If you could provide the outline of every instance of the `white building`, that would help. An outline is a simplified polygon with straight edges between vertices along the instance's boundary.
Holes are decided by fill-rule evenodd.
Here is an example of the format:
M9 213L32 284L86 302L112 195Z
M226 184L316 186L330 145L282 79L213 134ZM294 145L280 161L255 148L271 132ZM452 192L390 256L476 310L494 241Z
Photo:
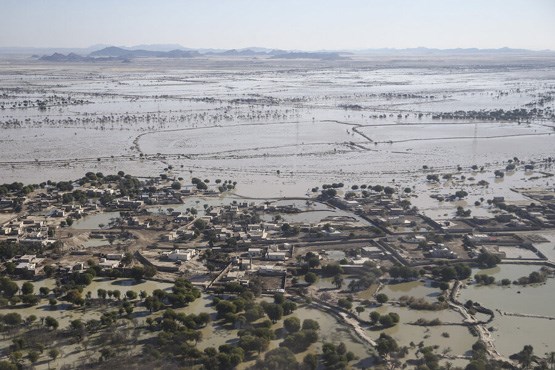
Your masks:
M191 259L196 255L196 251L192 249L183 250L177 249L174 250L168 253L166 253L162 254L169 259L175 261L187 261Z

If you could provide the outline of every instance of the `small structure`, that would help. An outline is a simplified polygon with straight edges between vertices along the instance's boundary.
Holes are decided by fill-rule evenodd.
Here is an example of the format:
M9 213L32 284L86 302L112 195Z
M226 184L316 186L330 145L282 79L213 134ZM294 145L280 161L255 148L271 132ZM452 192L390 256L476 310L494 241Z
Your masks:
M172 250L174 251L163 253L163 256L173 261L188 261L193 258L196 254L196 251L192 249L183 250L177 249Z
M263 250L260 248L250 248L249 247L248 252L249 257L254 258L258 258L262 257Z
M111 253L112 254L107 254L105 258L107 259L105 260L117 261L121 261L124 256L123 254Z
M266 254L266 258L267 260L276 261L284 261L287 259L287 255L286 252L269 252Z

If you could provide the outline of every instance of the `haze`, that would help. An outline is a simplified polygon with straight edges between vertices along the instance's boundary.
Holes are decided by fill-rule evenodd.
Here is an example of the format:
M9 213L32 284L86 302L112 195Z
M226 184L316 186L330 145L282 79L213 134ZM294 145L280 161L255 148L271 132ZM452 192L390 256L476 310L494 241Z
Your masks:
M479 1L432 0L426 1L398 0L387 1L369 0L326 1L318 0L297 1L293 0L271 1L266 0L202 1L188 1L104 0L84 2L56 0L33 0L27 1L5 0L0 15L0 47L85 47L95 44L126 45L174 43L196 48L236 48L258 46L287 49L319 50L323 49L396 48L426 47L437 48L493 48L506 47L538 50L555 48L555 2L551 0L509 0Z

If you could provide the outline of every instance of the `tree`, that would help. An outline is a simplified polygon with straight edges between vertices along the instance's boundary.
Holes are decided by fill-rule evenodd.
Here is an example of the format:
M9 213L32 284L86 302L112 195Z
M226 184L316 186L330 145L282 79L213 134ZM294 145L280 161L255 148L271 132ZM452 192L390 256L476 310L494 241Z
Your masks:
M173 182L171 186L173 188L171 189L177 190L181 189L181 183L177 181L176 181L174 182Z
M23 322L22 318L20 314L15 312L12 312L5 314L2 319L5 325L14 326L19 325Z
M281 347L272 350L268 352L265 356L264 360L257 364L257 368L268 370L278 370L290 368L293 369L297 367L298 363L293 352L289 349L285 347Z
M50 292L50 288L46 287L40 287L39 289L39 293L43 296L48 296Z
M141 266L133 266L133 268L131 270L131 276L138 282L140 282L142 280L145 273L145 271L143 267Z
M343 273L343 269L341 265L338 263L331 263L322 267L322 274L329 277L331 276L335 276Z
M371 321L375 324L375 323L379 322L380 317L381 317L380 313L376 311L372 311L369 316Z
M38 360L40 356L40 354L38 352L34 351L30 351L27 357L32 364L36 363Z
M126 252L123 257L121 261L123 265L128 266L126 265L130 265L133 261L133 256L130 252Z
M312 256L308 258L307 257L307 261L309 268L315 268L319 266L320 265L320 261L318 257L316 256Z
M270 320L274 323L275 323L281 319L283 315L283 310L282 306L274 303L269 303L271 304L267 304L263 307Z
M144 266L144 277L149 278L151 278L155 276L157 272L156 268L154 266L148 265L146 266Z
M205 220L198 218L200 219L196 219L193 225L194 225L195 228L201 231L205 229L207 226L207 222Z
M316 320L310 319L305 319L304 321L303 319L302 330L319 330L320 327L318 322Z
M0 370L17 370L18 368L16 365L11 363L7 361L2 360L1 362L0 360Z
M284 320L284 328L290 333L294 333L299 331L301 327L301 323L299 319L296 317L288 317L288 318Z
M23 295L25 295L32 294L34 290L34 285L30 282L25 282L22 284L21 291Z
M337 289L341 289L341 288L343 285L344 279L338 274L339 275L335 275L332 281L332 282L336 287Z
M521 368L524 369L528 369L532 363L534 359L533 348L531 345L525 345L521 351L517 353L510 356L511 359L516 360L521 364Z
M484 252L478 256L477 260L480 265L490 268L496 266L502 260L497 256L490 253Z
M303 365L309 370L316 370L316 369L318 365L318 358L315 354L309 353L303 359Z
M361 313L365 311L365 307L361 306L357 306L355 309L359 316L360 316Z
M259 353L267 349L269 344L269 340L264 337L258 337L250 335L245 335L239 338L238 346L247 352L254 351Z
M390 336L384 333L381 333L380 336L376 342L376 350L378 351L379 355L383 357L387 357L390 353L395 352L398 350L398 345L396 341Z
M389 299L387 295L384 293L380 293L376 295L376 301L381 304L382 304L386 303Z
M315 283L318 279L316 274L312 272L310 272L306 274L304 278L306 283L310 284L310 285Z
M126 292L126 296L129 300L133 300L137 299L137 295L138 296L136 292L131 290L130 290Z
M237 309L237 308L233 302L227 301L221 301L219 302L218 302L215 308L218 313L218 317L223 317L227 314L232 313L236 313Z
M338 306L347 310L351 310L352 308L352 302L349 300L344 298L340 298L338 301Z
M54 348L53 348L49 350L48 354L51 359L51 360L55 360L60 354L60 351L58 349Z
M47 316L44 321L44 325L48 328L53 328L51 329L56 330L59 326L59 325L58 321L54 318L50 316Z
M4 278L0 278L0 289L3 293L3 295L7 298L12 298L19 290L19 286L8 278L2 277Z
M394 326L394 323L392 317L389 315L382 315L381 317L380 315L379 321L382 326L386 328L393 326Z

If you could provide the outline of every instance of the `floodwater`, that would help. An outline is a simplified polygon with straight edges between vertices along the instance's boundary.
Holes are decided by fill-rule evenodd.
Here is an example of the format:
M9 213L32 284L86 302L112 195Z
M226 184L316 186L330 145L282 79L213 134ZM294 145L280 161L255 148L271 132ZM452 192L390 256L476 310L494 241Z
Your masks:
M555 289L555 282L554 278L548 278L546 283L523 286L515 285L504 287L496 285L484 286L471 285L461 291L460 301L464 302L469 299L479 303L484 306L495 311L495 318L491 325L494 329L493 335L497 349L503 354L507 356L522 350L523 346L529 344L533 346L536 353L541 354L555 350L555 344L552 334L555 330L555 320L531 317L505 316L499 313L504 312L515 314L536 315L551 317L555 317L555 307L553 303L553 293ZM514 265L500 265L496 268L473 271L473 275L477 273L491 275L498 281L504 278L508 278L512 281L539 270L540 266Z
M220 60L216 59L163 61L137 60L130 64L59 64L20 59L5 61L0 72L0 183L77 179L89 171L108 173L124 172L141 177L166 175L174 177L230 180L238 182L235 195L256 198L304 196L315 186L343 181L348 189L353 185L390 185L413 188L411 202L431 218L451 218L457 206L468 208L477 216L492 215L488 204L473 205L476 201L502 195L511 202L528 200L510 188L554 186L553 179L541 173L553 173L553 166L541 161L555 152L553 119L535 115L517 122L500 122L469 119L436 119L434 115L464 111L488 111L538 108L546 111L555 109L555 67L551 59L521 60L513 57L464 59L387 60L375 58L338 61ZM461 298L475 300L490 308L511 312L553 316L553 279L543 285L526 287L470 286L463 290ZM475 340L460 326L425 328L407 324L421 317L461 321L451 311L425 312L386 306L379 309L399 311L402 323L388 331L404 345L426 341L457 354L464 354ZM493 324L497 347L504 354L512 354L530 342L539 354L545 349L553 350L553 320L496 315ZM295 314L318 319L323 328L320 336L332 341L345 340L349 349L365 359L367 348L350 339L351 333L326 313L303 307ZM389 296L412 295L434 300L438 290L416 282L384 287ZM300 214L282 215L286 220L312 223L341 212L317 206ZM54 315L66 325L79 311L52 310L43 305L21 309L22 315ZM128 286L129 282L97 281L84 290L96 295L96 289L148 290L160 284ZM481 272L513 280L532 272L533 267L504 265L495 270ZM516 170L497 180L493 170L503 169L512 157L537 164L533 171ZM119 213L91 215L75 222L73 229L97 229ZM183 205L158 207L183 211L189 208L223 204L223 198L191 198ZM206 332L202 347L230 341L232 334L216 328ZM430 199L431 194L448 195L462 189L470 193L466 200L450 203ZM550 242L536 245L553 261L555 257L555 236L545 232ZM453 173L455 179L434 184L425 181L427 173ZM46 111L23 102L50 99ZM188 310L210 310L204 299L194 303ZM484 172L470 170L471 165L484 166ZM487 181L487 186L477 185L480 180ZM100 316L96 310L85 314Z
M547 239L550 242L544 243L535 243L535 246L551 261L555 262L555 231L551 230L543 230L537 233L537 234Z
M72 228L79 230L100 229L100 225L108 226L111 221L115 219L120 217L120 212L106 212L104 213L99 213L87 216L75 221L72 225Z
M439 288L435 288L431 286L429 281L413 281L409 282L405 282L394 284L390 284L384 285L380 292L380 293L384 293L388 296L390 300L397 300L403 296L412 296L416 297L423 298L430 302L436 302L438 297L441 295L441 290Z
M15 308L11 307L4 308L0 308L0 314L4 314L8 312L17 312L24 318L33 315L37 316L39 319L48 316L52 316L58 320L61 328L67 327L71 321L79 318L84 320L99 319L102 313L102 309L68 309L71 305L63 301L59 301L55 308L51 308L47 299L42 299L38 305L29 307L19 307ZM119 290L123 298L127 290L132 290L138 293L143 290L150 294L156 289L169 290L173 284L151 281L150 280L137 283L132 279L113 279L95 278L92 283L83 289L83 297L90 291L93 298L97 298L97 289L114 290ZM34 289L34 293L38 295L40 287L47 287L51 289L56 286L54 279L45 279L37 281L33 281ZM20 286L24 281L16 281Z
M525 160L535 160L553 154L553 122L537 117L521 122L496 122L467 119L433 119L434 114L467 110L504 110L538 107L541 97L549 97L555 90L555 70L550 60L522 61L509 58L465 60L396 60L394 64L376 57L333 62L257 60L223 60L135 61L130 64L75 65L66 63L62 72L57 64L25 60L8 61L0 74L3 95L0 101L0 127L4 128L0 148L0 182L37 182L81 177L87 171L113 173L122 170L133 175L156 176L172 164L171 176L233 179L239 183L236 193L253 197L302 196L312 187L331 182L383 184L393 180L416 183L409 177L425 165L438 169L448 169L476 164L491 167L515 156ZM24 100L46 99L55 96L46 110L23 105ZM541 109L553 108L553 101L543 99Z
M431 311L417 310L412 310L407 308L388 305L384 305L374 309L381 314L392 312L399 314L400 318L400 323L393 327L377 331L369 330L369 334L373 337L377 339L382 331L397 340L400 346L407 346L411 347L411 342L417 345L423 341L425 346L436 345L440 346L437 351L440 353L447 353L451 355L466 355L471 350L472 344L476 342L477 338L473 336L465 326L459 325L419 326L410 324L421 318L428 320L433 320L437 318L444 323L453 323L462 324L462 317L457 312L450 310ZM373 309L369 309L361 315L368 315ZM442 333L449 333L447 336Z

